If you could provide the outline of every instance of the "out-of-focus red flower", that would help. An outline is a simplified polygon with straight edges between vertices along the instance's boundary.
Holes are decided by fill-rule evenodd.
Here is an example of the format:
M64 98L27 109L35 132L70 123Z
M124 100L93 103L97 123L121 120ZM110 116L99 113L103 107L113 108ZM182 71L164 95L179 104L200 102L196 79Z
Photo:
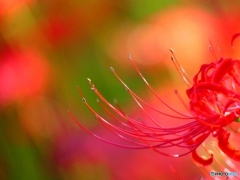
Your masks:
M218 45L222 45L219 30L219 21L214 15L197 7L177 7L154 15L144 23L134 28L130 27L124 29L117 33L115 39L114 37L112 48L108 47L109 53L114 59L122 62L126 61L126 54L130 53L134 58L135 61L145 65L157 64L166 65L171 64L168 63L170 55L169 48L173 48L175 51L179 61L186 71L190 74L197 70L191 65L194 64L198 68L202 63L209 62L213 59L211 53L205 49L207 49L209 38Z
M78 43L80 42L94 33L98 30L103 26L105 22L112 18L113 15L120 10L123 5L117 1L112 1L106 0L83 2L74 4L68 1L63 0L60 4L58 1L50 2L48 1L43 3L46 7L47 10L46 15L46 19L44 19L39 28L42 29L43 34L51 44L55 45L67 45L70 43ZM59 11L60 8L63 11ZM64 8L62 7L64 3Z
M69 178L70 177L81 179L96 179L100 178L101 179L108 179L109 169L107 166L108 157L110 157L112 153L111 148L106 148L100 143L89 138L89 137L73 128L65 127L61 129L52 137L53 144L51 157L54 163L59 170ZM102 129L94 129L100 133L101 133ZM111 161L111 164L114 164L116 162Z
M43 32L44 34L47 38L50 43L55 44L63 43L67 43L67 41L71 41L77 36L79 28L78 27L79 23L75 15L63 15L61 16L56 14L47 18L46 22L44 22L43 28Z
M197 3L197 6L201 6L206 7L210 10L217 13L222 13L226 14L234 12L238 12L239 11L240 3L238 0L234 0L228 1L227 2L224 0L210 0L212 1L206 0L180 0L182 1L189 5L190 4L196 5Z
M8 1L4 0L0 0L0 19L2 16L11 15L13 14L23 7L27 5L29 5L35 0L6 0Z
M129 151L105 144L103 144L99 141L95 140L83 133L79 132L75 129L66 129L58 132L57 136L53 140L53 146L52 157L58 168L63 170L62 172L71 174L75 173L75 177L81 177L80 174L84 172L86 177L89 172L94 176L98 174L96 170L97 167L101 169L102 174L112 179L139 179L143 178L147 179L166 178L174 179L181 174L181 177L191 179L197 176L201 178L201 174L196 167L189 163L189 157L186 156L178 159L171 159L167 157L155 156L155 152L137 151ZM112 139L112 134L99 127L94 129L95 133L101 134L101 136ZM78 167L83 167L78 170L79 174L73 171ZM185 172L186 167L190 168L192 172ZM146 162L143 166L142 162ZM182 164L186 164L183 168Z
M215 53L218 55L232 57L233 59L238 58L240 53L239 48L236 49L238 50L233 51L231 45L230 47L228 42L231 37L231 36L237 32L240 32L240 28L238 24L240 20L239 13L240 3L238 0L234 0L226 2L225 0L214 0L210 1L206 0L193 0L195 1L187 0L182 0L184 1L189 5L198 3L198 7L207 7L208 10L214 17L218 21L218 25L216 27L214 24L210 24L211 27L215 28L215 31L217 31L217 38L213 37L209 37L217 48L215 49ZM236 42L235 42L236 47L240 47L240 43Z
M57 163L60 167L67 168L68 168L79 161L91 163L101 162L105 154L101 154L102 148L98 148L98 149L92 147L93 145L89 139L83 134L72 129L71 131L69 130L61 130L57 133L53 143L54 144L53 149L53 158L56 164Z
M11 47L13 48L6 48L2 50L0 55L1 59L0 64L0 104L3 104L19 100L26 98L33 98L39 94L44 91L45 87L50 76L50 72L49 65L41 53L37 51L30 49L31 48L22 50L17 48Z
M240 32L240 26L239 28L238 23L240 20L238 10L236 14L236 12L219 15L220 23L220 27L223 41L228 42L232 35L233 34L237 33L235 32ZM231 44L230 43L226 43L221 45L220 47L222 52L216 52L219 54L226 57L226 56L230 56L234 59L237 59L240 55L240 41L238 38L234 43L233 47L229 45Z

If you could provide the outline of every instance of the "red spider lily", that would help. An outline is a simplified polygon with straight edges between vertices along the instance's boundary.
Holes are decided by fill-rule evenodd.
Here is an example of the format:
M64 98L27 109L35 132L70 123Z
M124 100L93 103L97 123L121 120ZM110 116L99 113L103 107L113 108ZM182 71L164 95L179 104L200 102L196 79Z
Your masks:
M176 59L172 49L172 61L185 82L189 87L186 91L189 98L189 114L182 113L171 107L157 94L140 72L134 61L129 57L134 67L142 79L149 89L160 102L171 110L173 114L168 114L152 106L137 95L128 87L118 75L113 68L109 68L126 89L140 108L154 125L149 125L142 121L132 118L125 114L119 106L114 106L106 100L93 84L89 78L88 80L91 88L101 101L97 101L105 111L116 123L111 123L93 109L87 102L79 88L83 101L90 110L103 125L118 137L126 141L126 144L120 144L100 137L90 131L84 126L70 113L71 116L81 128L102 141L121 147L132 149L151 149L163 155L171 157L179 157L191 153L193 161L198 165L205 166L212 164L213 160L213 154L206 150L205 146L201 146L204 141L211 135L217 138L219 147L226 156L240 162L240 151L235 149L229 142L230 133L226 129L228 125L231 129L231 124L238 119L240 112L239 106L240 102L240 93L239 95L240 85L239 77L240 75L240 61L227 58L222 58L218 61L207 64L203 64L200 68L199 72L195 75L192 81L187 75ZM164 127L148 114L147 107L158 113L172 118L185 120L183 124L173 127ZM208 154L208 158L204 158L196 152L200 145ZM176 90L176 94L181 102L188 108ZM232 43L239 36L239 34L233 35Z
M43 4L48 7L47 13L45 18L40 25L40 29L41 29L44 35L51 44L55 46L61 46L68 45L75 42L82 42L87 37L93 33L99 28L115 13L120 10L119 3L116 1L105 0L95 1L89 1L85 3L79 3L79 5L74 4L74 6L71 1L65 0L61 0L61 3L59 3L59 0L54 0L50 1L46 0L47 1L43 1ZM62 7L63 3L65 11L59 11ZM123 5L121 0L121 6Z

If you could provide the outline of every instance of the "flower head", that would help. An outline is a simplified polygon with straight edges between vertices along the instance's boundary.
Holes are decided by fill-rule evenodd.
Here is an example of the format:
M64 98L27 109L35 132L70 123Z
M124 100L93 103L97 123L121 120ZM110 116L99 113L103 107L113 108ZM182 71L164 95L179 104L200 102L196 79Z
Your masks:
M70 113L71 116L80 127L95 137L101 140L114 145L126 148L137 149L151 149L163 155L171 157L179 157L191 153L193 161L198 165L205 166L212 164L213 160L213 153L207 150L203 143L210 135L217 138L219 148L230 158L240 161L240 151L235 149L228 141L231 132L227 130L228 125L234 132L231 124L238 120L240 112L239 103L240 96L239 92L240 86L239 76L240 61L227 58L222 58L218 61L202 65L199 71L194 77L192 81L187 75L176 59L173 50L171 50L172 56L172 60L179 73L185 82L189 87L186 91L189 101L189 106L184 103L177 91L174 92L179 99L189 110L189 114L182 113L170 106L161 98L149 84L139 70L135 63L129 55L129 58L137 72L149 89L160 102L172 111L172 114L168 114L162 111L143 100L128 87L115 71L112 67L110 69L132 97L139 107L144 113L151 123L132 118L124 113L124 112L118 105L114 106L106 100L94 85L90 79L88 79L91 88L100 99L98 102L101 106L114 122L108 121L94 110L87 102L79 88L83 101L101 123L115 135L126 142L126 144L120 144L113 141L107 140L93 133L86 128ZM162 127L161 120L157 121L150 116L147 109L150 109L158 113L174 119L183 119L184 121L181 125L177 125L173 127ZM201 147L207 154L207 158L200 156L196 150Z
M225 117L233 112L235 113L238 111L239 97L239 87L240 83L238 79L239 75L240 62L238 60L226 59L221 58L221 59L213 63L207 64L202 65L199 71L196 75L193 80L193 86L187 90L187 94L190 99L190 107L191 111L199 117L200 116L204 117L213 115L217 115Z

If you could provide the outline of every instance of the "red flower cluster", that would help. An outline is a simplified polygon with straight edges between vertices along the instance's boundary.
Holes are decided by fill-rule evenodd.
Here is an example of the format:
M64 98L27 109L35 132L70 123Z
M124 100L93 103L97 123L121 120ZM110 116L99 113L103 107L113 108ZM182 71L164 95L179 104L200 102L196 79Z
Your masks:
M173 114L168 114L150 105L133 92L122 80L112 67L110 69L116 77L123 85L132 97L139 107L145 114L155 125L149 124L132 118L125 114L119 106L114 106L105 99L96 88L89 78L88 80L92 89L101 101L97 102L114 121L114 123L108 121L96 112L87 102L79 88L80 93L85 104L95 115L98 120L114 134L118 137L126 141L125 145L109 141L93 133L86 128L70 113L71 116L80 127L95 137L101 140L111 144L126 148L137 149L151 149L163 155L173 157L179 157L191 153L194 162L201 166L206 166L212 164L213 160L213 154L208 151L202 146L208 155L208 158L204 158L197 153L196 149L207 139L210 134L217 138L219 148L230 158L240 161L240 151L235 149L228 141L230 134L225 128L238 119L240 112L240 79L240 61L226 58L222 58L216 62L202 65L198 73L194 76L193 81L189 78L177 61L172 50L172 59L178 71L183 79L189 87L186 92L189 98L189 114L182 113L176 110L163 101L145 79L134 62L132 61L134 67L151 92L166 106L172 110ZM163 127L154 119L149 115L146 108L150 108L156 112L172 118L181 119L185 119L184 124L173 127ZM235 35L233 40L239 35ZM176 91L176 95L181 99Z
M212 132L213 136L218 138L218 145L221 150L232 159L240 161L240 151L235 150L228 142L228 140L230 133L223 129L223 128L229 125L233 122L236 121L240 114L239 103L240 103L239 98L240 98L239 89L240 83L239 78L240 62L239 60L225 59L221 59L218 61L213 63L202 65L201 69L194 78L192 87L187 90L187 94L190 100L190 109L195 118L199 123L201 132L209 135Z

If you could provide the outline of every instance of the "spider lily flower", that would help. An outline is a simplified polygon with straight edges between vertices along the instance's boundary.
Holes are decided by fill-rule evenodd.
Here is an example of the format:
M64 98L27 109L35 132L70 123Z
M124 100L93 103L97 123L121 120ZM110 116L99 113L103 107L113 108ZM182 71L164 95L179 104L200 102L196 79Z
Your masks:
M228 127L233 130L231 125L237 121L240 113L240 92L240 82L239 78L240 74L240 61L229 58L222 58L215 62L207 64L203 64L200 68L199 72L194 76L193 80L191 80L176 59L173 50L170 50L172 54L172 60L176 68L188 87L186 93L189 99L189 108L183 101L177 90L175 93L179 99L189 110L188 114L182 113L167 104L148 83L130 56L129 57L135 69L148 88L161 103L173 112L170 114L166 113L153 106L145 101L132 91L124 82L112 67L110 69L112 72L121 83L147 117L152 123L148 124L144 122L126 115L122 109L118 105L114 106L107 100L103 96L97 89L90 79L88 79L91 88L99 99L98 103L115 122L109 121L99 114L90 106L79 88L80 94L84 103L102 124L115 135L121 139L126 141L126 144L122 144L102 138L89 130L84 126L70 113L70 115L82 129L99 139L110 144L125 148L134 149L151 149L162 155L170 157L180 157L191 153L194 163L200 166L207 166L212 164L215 156L201 144L211 135L217 139L219 148L225 155L234 160L240 161L240 151L234 148L229 141L230 131L227 131ZM182 124L171 127L166 127L161 125L162 119L158 121L152 118L148 113L147 108L173 119L180 119L184 120ZM196 149L202 148L206 153L207 157L201 156ZM232 41L240 35L234 35Z

